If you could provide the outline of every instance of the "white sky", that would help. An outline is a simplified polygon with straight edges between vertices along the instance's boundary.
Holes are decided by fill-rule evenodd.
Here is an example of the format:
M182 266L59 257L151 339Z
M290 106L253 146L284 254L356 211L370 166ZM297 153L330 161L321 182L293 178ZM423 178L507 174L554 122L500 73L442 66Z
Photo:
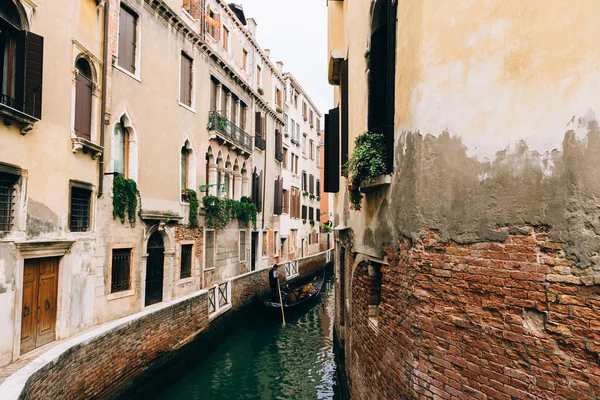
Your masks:
M243 7L246 18L254 18L257 24L257 40L263 49L271 49L271 62L284 61L284 72L291 72L296 78L324 115L332 105L332 89L327 80L327 8L325 0L232 0Z

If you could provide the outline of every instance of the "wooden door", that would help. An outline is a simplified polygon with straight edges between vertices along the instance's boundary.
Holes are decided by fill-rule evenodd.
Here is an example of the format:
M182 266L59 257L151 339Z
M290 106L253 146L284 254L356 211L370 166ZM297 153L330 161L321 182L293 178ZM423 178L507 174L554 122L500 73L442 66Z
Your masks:
M58 265L58 258L28 259L25 263L23 285L23 296L21 334L21 354L55 340L57 303Z

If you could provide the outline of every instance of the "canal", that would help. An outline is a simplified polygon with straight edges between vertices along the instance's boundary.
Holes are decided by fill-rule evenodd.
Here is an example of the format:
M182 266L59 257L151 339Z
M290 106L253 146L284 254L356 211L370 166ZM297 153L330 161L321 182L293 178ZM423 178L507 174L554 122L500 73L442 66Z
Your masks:
M288 315L286 327L281 326L281 318L267 317L261 308L253 309L249 318L230 332L214 350L208 353L204 352L195 363L175 380L170 380L167 387L155 390L152 396L144 396L155 400L235 399L340 399L339 387L336 381L336 362L333 349L333 330L334 304L333 275L327 275L320 298L296 314Z

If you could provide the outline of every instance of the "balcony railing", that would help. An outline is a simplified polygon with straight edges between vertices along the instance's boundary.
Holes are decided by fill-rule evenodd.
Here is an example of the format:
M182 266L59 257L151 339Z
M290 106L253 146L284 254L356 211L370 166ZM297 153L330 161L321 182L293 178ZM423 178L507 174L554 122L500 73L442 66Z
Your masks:
M215 111L210 111L209 116L208 131L216 131L219 136L249 152L252 151L252 137L230 121L223 117L222 115Z
M255 136L255 146L260 149L263 150L267 149L266 148L266 142L264 138L260 136Z

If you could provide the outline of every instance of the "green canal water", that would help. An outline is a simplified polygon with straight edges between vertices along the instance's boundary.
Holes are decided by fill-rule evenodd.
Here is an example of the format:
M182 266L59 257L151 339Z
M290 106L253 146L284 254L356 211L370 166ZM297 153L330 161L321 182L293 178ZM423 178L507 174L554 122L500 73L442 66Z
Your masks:
M336 362L333 349L334 292L333 287L333 277L329 273L324 284L320 299L315 299L313 303L294 315L289 315L286 328L282 326L280 318L266 317L260 308L253 310L251 318L230 332L214 350L204 355L182 375L168 386L148 397L156 400L265 399L340 399L339 387L336 381Z

